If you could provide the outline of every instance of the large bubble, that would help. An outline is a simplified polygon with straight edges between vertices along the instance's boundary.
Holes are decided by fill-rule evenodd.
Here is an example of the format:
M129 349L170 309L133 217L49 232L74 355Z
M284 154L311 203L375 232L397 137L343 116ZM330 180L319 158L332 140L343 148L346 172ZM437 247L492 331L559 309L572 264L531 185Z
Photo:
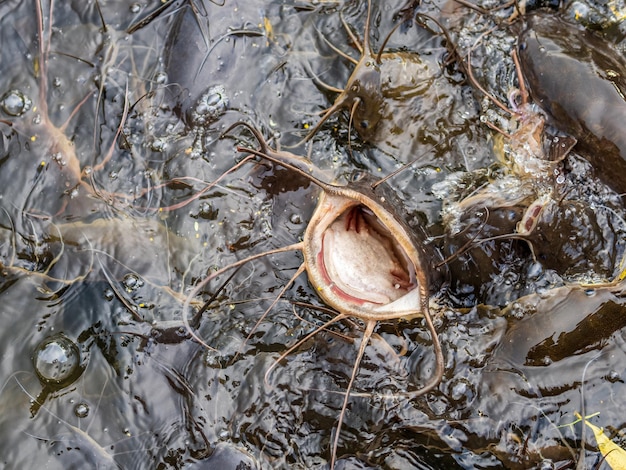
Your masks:
M20 116L26 112L31 108L32 102L28 97L18 90L10 90L4 94L0 100L0 106L5 113L11 116Z
M79 348L74 342L62 334L57 334L46 339L39 344L36 349L33 357L33 361L37 375L43 383L64 387L72 383L81 375L82 371Z

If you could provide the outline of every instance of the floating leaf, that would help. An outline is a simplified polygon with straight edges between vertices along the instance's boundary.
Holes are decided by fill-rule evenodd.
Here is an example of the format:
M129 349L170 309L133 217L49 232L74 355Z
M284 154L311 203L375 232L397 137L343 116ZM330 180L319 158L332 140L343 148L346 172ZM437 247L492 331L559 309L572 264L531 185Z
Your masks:
M626 470L626 450L622 449L605 435L602 428L600 428L592 424L585 418L584 422L593 432L599 449L606 461L613 470ZM584 420L577 412L576 415L578 419Z

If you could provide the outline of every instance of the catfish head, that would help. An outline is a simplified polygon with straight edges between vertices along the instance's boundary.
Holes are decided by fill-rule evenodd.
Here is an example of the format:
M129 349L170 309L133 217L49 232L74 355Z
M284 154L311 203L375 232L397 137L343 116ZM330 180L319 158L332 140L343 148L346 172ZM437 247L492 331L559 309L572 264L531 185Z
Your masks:
M384 113L385 100L381 90L381 78L380 65L369 51L366 55L368 60L361 60L353 72L344 90L338 97L333 106L334 109L345 108L350 110L350 121L364 141L369 141L374 135L376 128Z

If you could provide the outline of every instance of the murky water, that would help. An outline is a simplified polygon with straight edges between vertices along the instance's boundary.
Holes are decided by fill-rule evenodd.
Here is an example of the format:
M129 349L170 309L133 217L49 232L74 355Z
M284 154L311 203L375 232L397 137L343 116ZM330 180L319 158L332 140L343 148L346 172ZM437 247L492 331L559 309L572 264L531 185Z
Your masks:
M434 367L432 342L421 318L381 323L364 354L341 431L336 468L573 468L580 458L587 467L605 466L589 429L576 422L575 412L587 415L623 448L626 308L621 287L579 286L580 281L611 281L622 268L625 208L618 194L595 175L585 155L569 154L554 179L563 198L546 203L536 230L523 237L508 237L543 186L512 173L485 120L506 128L505 115L465 80L464 70L453 62L439 28L431 21L405 24L392 34L384 50L409 59L383 62L388 113L365 143L346 111L332 115L308 145L300 143L337 96L327 86L343 88L354 66L335 49L358 59L360 54L342 24L341 17L363 35L367 2L243 1L174 2L159 14L160 5L121 1L36 3L30 0L0 2L0 261L2 269L0 320L0 456L5 468L327 468L338 417L363 329L347 321L317 335L266 374L283 352L333 315L312 307L322 303L302 275L258 326L258 320L303 260L296 252L247 263L231 277L220 276L194 301L189 323L213 351L195 342L183 324L183 305L189 291L208 273L251 254L296 243L302 235L316 203L316 187L283 168L249 163L208 188L209 184L244 157L235 147L257 143L241 128L220 137L235 121L248 120L276 145L307 156L332 179L343 181L357 168L381 177L416 159L415 164L388 181L401 200L399 210L409 225L424 227L434 247L448 258L446 281L430 302L445 355L445 376L435 391L412 401L402 394L426 383ZM488 16L448 2L374 2L370 42L375 54L402 14L428 13L448 28L464 58L483 32L496 25ZM503 102L517 82L511 52L520 24L487 34L472 52L476 78ZM575 3L563 15L569 18L577 8L586 23L607 28L616 47L624 36L609 7ZM417 63L422 74L410 87L400 82L414 78ZM478 205L461 202L477 195ZM200 317L193 313L210 300ZM513 9L496 13L505 19Z

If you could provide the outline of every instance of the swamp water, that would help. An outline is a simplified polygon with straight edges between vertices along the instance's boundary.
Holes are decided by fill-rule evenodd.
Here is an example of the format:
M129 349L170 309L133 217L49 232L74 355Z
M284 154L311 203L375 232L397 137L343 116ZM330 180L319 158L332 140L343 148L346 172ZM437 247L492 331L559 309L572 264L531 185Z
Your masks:
M207 350L190 337L182 321L182 307L189 290L210 272L251 254L295 243L302 235L316 203L313 185L282 168L248 164L205 192L200 192L241 158L235 147L246 134L219 137L234 122L245 119L285 147L301 141L336 96L314 82L312 74L340 88L354 68L328 44L355 55L338 12L360 32L364 29L366 2L286 2L225 0L223 7L211 2L176 2L146 22L160 5L119 2L42 4L41 32L35 1L0 2L0 94L3 98L0 116L0 252L2 267L0 322L0 460L6 468L289 468L326 468L332 439L362 332L357 324L343 323L314 337L274 368L266 384L265 373L288 347L331 317L329 313L292 304L289 300L322 304L303 276L247 339L256 322L303 260L293 253L247 264L230 279L215 280L199 302L212 301L201 317L190 316L192 327L215 351ZM589 468L602 462L589 430L574 422L576 411L588 416L619 444L624 438L625 301L618 287L565 287L559 275L535 266L526 240L506 240L509 256L487 257L499 244L486 242L463 258L468 264L480 259L482 290L463 280L465 270L451 264L457 280L449 292L439 292L431 305L445 356L445 375L437 390L411 401L400 396L428 378L433 368L432 344L421 319L381 323L365 351L341 431L336 468L561 468L579 460L582 436L589 447L583 458ZM421 98L431 104L415 119L416 140L365 144L349 130L348 113L333 115L312 140L311 161L340 179L358 168L380 178L423 153L416 165L388 181L401 199L409 223L422 225L444 252L441 188L458 175L470 178L493 163L491 132L480 120L480 100L456 68L443 68ZM424 3L418 10L441 19L465 51L492 25L489 19L450 4ZM496 51L494 60L476 50L476 74L494 89L506 90L516 75L505 55L514 35L504 30L482 40ZM397 29L385 47L391 52L403 47L440 63L448 56L439 33L413 24ZM411 2L373 2L372 46L375 51Z

